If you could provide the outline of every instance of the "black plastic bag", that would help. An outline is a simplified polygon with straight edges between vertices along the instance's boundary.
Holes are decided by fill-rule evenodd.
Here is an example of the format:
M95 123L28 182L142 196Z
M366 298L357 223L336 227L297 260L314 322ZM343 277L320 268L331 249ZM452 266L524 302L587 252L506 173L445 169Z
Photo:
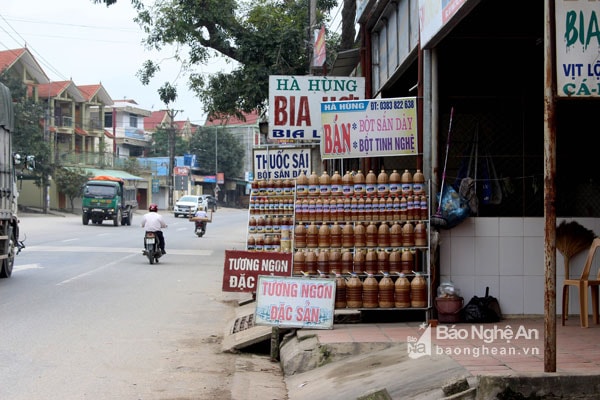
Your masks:
M486 287L486 293L485 297L472 296L473 297L462 310L463 314L463 321L473 323L485 323L498 322L503 318L498 300L494 297L489 295L489 287Z

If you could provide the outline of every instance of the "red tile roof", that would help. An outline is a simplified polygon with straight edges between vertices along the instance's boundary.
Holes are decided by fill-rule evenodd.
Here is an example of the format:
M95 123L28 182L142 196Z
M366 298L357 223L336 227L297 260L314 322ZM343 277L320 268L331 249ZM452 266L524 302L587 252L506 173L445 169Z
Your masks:
M0 71L11 67L21 56L26 50L24 47L20 49L8 50L4 51L0 51Z
M99 90L101 89L102 85L98 84L94 84L96 85L80 85L76 87L80 90L86 101L90 101Z
M164 122L167 118L167 111L165 110L161 110L159 111L153 111L149 117L145 117L144 120L144 128L147 130L155 130L157 126Z
M50 98L59 96L62 92L68 88L72 81L59 81L55 82L51 82L46 84L42 84L38 85L38 93L41 98Z

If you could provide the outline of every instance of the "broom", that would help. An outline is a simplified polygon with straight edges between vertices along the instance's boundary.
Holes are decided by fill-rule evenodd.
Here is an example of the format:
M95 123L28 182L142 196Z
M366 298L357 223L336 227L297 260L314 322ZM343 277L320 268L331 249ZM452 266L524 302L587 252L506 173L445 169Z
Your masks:
M447 140L446 151L441 184L440 188L440 192L437 212L433 215L431 217L430 223L436 227L443 227L447 226L447 220L443 217L441 209L442 207L442 197L446 176L446 171L449 151L450 143L451 129L452 125L454 108L452 107L450 112L449 125Z

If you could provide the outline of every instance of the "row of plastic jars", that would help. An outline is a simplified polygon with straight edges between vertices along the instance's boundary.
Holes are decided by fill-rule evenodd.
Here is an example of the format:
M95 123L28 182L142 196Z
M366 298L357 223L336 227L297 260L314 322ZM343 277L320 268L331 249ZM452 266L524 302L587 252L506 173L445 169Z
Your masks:
M248 231L250 234L259 233L278 233L281 231L288 230L290 231L294 230L294 224L293 217L279 216L265 216L267 217L260 216L256 217L251 215L249 219Z
M427 220L429 216L428 199L426 195L415 196L411 195L407 196L402 195L394 197L390 196L377 198L363 196L348 198L312 198L296 199L295 206L296 221L378 221L398 220L402 221L413 220Z
M272 215L292 214L295 210L294 211L295 205L293 199L289 198L269 198L261 197L249 203L249 211L251 215L267 214Z
M403 224L396 222L390 225L386 222L379 223L371 222L367 224L359 223L354 224L348 223L341 225L335 222L331 225L324 223L319 225L313 222L306 226L302 222L294 226L294 247L299 248L317 248L342 247L346 248L359 247L426 247L428 243L427 225L420 221L415 224L408 222Z
M246 247L247 251L268 252L278 252L291 253L292 251L291 243L292 241L288 231L282 231L281 234L267 235L248 235L247 240L247 245Z
M407 169L402 175L395 169L389 176L384 169L377 176L372 169L367 173L366 177L360 169L357 172L349 171L342 177L337 170L331 177L325 170L320 176L314 171L307 177L303 172L299 175L296 181L296 193L298 197L311 196L341 196L366 195L369 197L393 196L404 195L418 195L425 194L425 181L424 176L420 169L413 174Z
M347 249L331 248L333 249L299 249L294 252L293 261L293 275L314 275L321 273L340 272L344 274L355 273L368 273L376 275L382 273L388 273L392 274L401 273L409 274L420 269L418 266L422 260L423 255L412 249L405 248L392 250L384 249L356 249L353 253Z
M251 196L292 195L295 193L295 184L294 180L286 179L270 179L266 180L256 180L252 181L251 186Z
M403 274L399 275L395 282L390 275L386 274L379 281L371 274L367 275L363 282L355 273L347 280L341 274L336 274L336 289L335 308L428 308L427 283L426 278L417 272L411 281Z

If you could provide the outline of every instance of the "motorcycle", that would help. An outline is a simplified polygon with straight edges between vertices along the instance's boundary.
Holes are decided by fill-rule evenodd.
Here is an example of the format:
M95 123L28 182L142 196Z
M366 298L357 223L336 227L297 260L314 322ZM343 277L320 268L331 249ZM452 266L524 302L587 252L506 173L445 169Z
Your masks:
M158 263L159 259L162 255L159 245L159 240L155 232L146 231L144 239L144 247L143 254L147 256L150 264Z
M207 221L194 221L195 223L195 231L194 229L195 234L199 237L201 237L206 233L206 229Z

